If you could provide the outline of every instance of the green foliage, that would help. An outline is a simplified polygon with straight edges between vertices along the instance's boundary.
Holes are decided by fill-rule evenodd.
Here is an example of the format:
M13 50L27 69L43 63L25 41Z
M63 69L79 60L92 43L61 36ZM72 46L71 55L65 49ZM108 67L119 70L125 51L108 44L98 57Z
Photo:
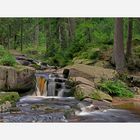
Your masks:
M130 90L127 86L126 84L119 80L113 80L115 81L108 80L107 81L103 81L100 85L100 88L105 91L112 96L127 97L133 97L134 95L132 91L130 91Z
M13 56L6 50L2 47L0 47L0 63L1 65L10 66L15 66L16 62L16 60L14 56Z
M0 104L2 104L6 102L7 101L11 102L14 106L15 102L17 102L20 98L19 94L16 92L3 92L5 93L0 93Z
M5 54L0 60L0 64L7 66L14 66L16 64L16 60L13 56L9 54Z

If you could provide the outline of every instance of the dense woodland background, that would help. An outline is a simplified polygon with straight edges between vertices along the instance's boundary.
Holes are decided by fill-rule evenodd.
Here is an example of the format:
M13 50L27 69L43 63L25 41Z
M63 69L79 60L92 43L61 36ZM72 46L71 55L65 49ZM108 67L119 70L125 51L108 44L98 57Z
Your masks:
M73 58L76 58L92 60L98 59L100 57L101 53L110 48L114 47L113 54L115 51L118 55L116 63L117 62L121 61L121 64L117 64L123 66L122 62L125 62L124 56L125 54L125 58L129 58L131 56L132 52L131 46L140 45L140 22L139 18L115 18L117 19L111 18L0 18L0 45L4 46L4 48L9 49L14 49L19 50L24 53L31 55L35 59L39 59L51 65L62 66L69 65L67 64L73 63ZM115 63L115 53L112 62ZM122 60L118 60L120 57ZM119 49L114 50L118 47ZM124 50L120 48L125 48ZM118 45L119 47L115 46Z

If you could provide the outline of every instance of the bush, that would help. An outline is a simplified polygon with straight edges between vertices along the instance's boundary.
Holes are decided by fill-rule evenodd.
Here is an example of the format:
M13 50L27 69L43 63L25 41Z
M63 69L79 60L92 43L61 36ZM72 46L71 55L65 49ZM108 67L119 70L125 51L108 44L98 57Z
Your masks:
M99 50L93 50L89 52L89 54L88 58L91 59L95 59L99 58L100 52Z
M99 87L103 90L107 92L109 92L107 93L113 96L126 97L133 97L134 95L132 91L130 91L130 90L125 83L124 83L119 80L114 80L116 81L107 80L109 81L105 81L101 83Z
M9 54L5 54L0 60L0 64L2 65L9 66L14 66L16 64L16 60L13 56Z

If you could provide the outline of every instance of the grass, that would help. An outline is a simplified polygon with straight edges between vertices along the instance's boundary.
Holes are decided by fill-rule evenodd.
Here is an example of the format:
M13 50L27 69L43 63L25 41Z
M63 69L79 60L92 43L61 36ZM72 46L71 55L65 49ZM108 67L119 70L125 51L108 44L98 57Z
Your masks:
M7 50L2 46L0 46L0 64L6 66L15 66L16 65L16 61L15 57L11 55L8 51L9 50Z
M109 80L107 81L103 81L100 85L99 87L103 90L107 92L108 92L108 94L112 96L127 97L133 97L134 95L132 91L130 90L126 84L119 80L113 80L115 81Z

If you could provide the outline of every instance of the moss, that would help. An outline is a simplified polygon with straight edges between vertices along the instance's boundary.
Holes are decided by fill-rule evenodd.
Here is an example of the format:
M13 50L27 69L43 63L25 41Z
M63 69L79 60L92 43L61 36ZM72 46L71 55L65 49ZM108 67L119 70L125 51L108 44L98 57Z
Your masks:
M112 97L109 95L99 90L95 90L97 91L93 91L95 92L91 94L91 98L97 100L105 100L112 101Z
M84 95L84 93L79 89L77 89L76 91L75 89L74 96L76 99L81 101L82 100L85 98Z
M24 70L30 69L31 70L36 70L34 68L26 66L20 65L16 65L13 67L17 70L16 71L20 72Z
M91 98L97 100L101 100L101 98L98 93L99 92L95 92L91 94Z
M64 115L66 118L67 119L71 118L70 117L75 115L75 113L74 109L66 109L68 110L64 110Z
M20 97L18 93L16 92L0 92L0 104L2 104L6 102L7 101L9 101L12 105L16 105L15 104L19 99Z

